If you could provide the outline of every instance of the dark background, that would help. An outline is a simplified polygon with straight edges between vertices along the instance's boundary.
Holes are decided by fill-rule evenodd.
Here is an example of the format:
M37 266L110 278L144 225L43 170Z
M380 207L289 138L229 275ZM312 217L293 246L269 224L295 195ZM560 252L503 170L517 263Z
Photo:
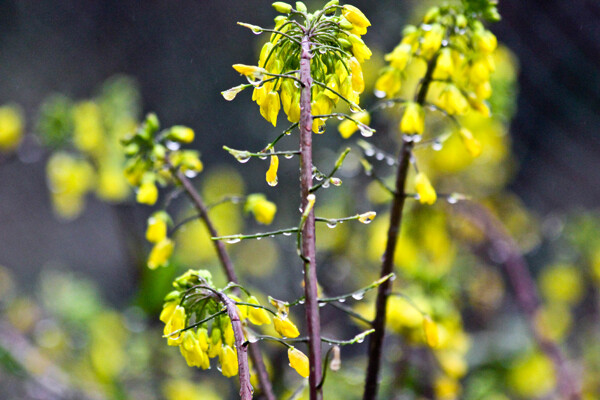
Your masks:
M61 92L78 99L91 97L100 83L118 72L137 78L142 94L144 112L157 111L164 125L183 124L193 127L198 134L197 145L206 164L233 161L220 150L224 143L237 148L257 149L264 147L264 131L273 132L245 92L231 104L222 99L220 91L240 83L240 76L231 69L233 63L255 63L257 48L262 41L245 29L236 25L237 20L270 27L274 14L269 1L130 0L82 1L0 0L0 104L15 102L24 107L31 131L39 104L52 92ZM600 3L592 0L549 0L541 1L501 0L499 8L504 20L490 28L516 54L520 63L518 112L511 126L511 136L518 166L511 187L533 211L541 215L577 208L595 208L600 198L599 172L600 162L600 75ZM117 218L108 205L90 199L85 213L76 221L64 223L53 218L46 188L43 162L14 162L0 167L0 263L19 273L22 285L32 283L40 270L47 267L62 267L84 271L93 278L110 283L104 290L112 301L123 301L134 286L132 268L124 268L126 252L117 234ZM365 38L367 44L383 53L390 51L400 39L402 25L415 21L411 10L425 1L352 1L366 14L373 24ZM254 190L265 190L261 174L244 173ZM143 216L139 216L139 230L143 229Z

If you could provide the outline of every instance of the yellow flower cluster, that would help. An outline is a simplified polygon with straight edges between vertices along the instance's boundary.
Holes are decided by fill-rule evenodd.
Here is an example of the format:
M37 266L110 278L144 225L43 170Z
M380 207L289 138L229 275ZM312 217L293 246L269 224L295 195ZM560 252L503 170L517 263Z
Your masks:
M187 326L190 319L197 321L206 319L222 310L223 305L214 294L218 290L213 287L210 272L201 270L189 270L174 280L173 285L176 289L167 295L159 319L165 324L163 332L169 346L178 346L188 365L206 369L210 367L210 359L218 357L223 375L230 377L238 374L237 351L233 327L228 314L219 315L206 323L192 328ZM229 295L230 299L236 302L240 321L245 324L249 322L255 325L269 325L272 321L275 330L284 337L294 338L300 335L295 325L287 318L287 313L281 311L272 320L269 311L263 307L255 296L248 295L245 301L233 295ZM148 230L147 235L154 239L162 237L163 229L159 223ZM302 376L303 370L298 370L301 361L295 361L291 364ZM295 353L294 361L301 357ZM287 311L287 307L283 306L282 310Z
M428 99L447 113L453 115L462 115L472 109L487 116L491 113L486 101L491 95L490 74L496 69L492 55L497 45L496 37L489 31L484 28L483 24L458 6L443 6L430 9L419 26L409 26L404 30L402 42L390 53L385 56L390 65L383 69L375 85L376 93L380 96L394 97L400 90L402 85L402 75L411 63L418 62L433 63L432 81Z
M240 64L233 65L234 69L249 79L252 85L242 85L223 92L223 96L228 100L232 100L238 92L249 86L254 86L252 98L260 107L261 115L275 126L279 112L282 108L290 122L298 122L300 117L300 88L298 71L300 66L300 43L304 34L298 22L298 15L302 16L307 26L311 26L309 37L311 45L311 74L313 79L321 84L312 85L312 115L330 115L342 95L352 105L356 105L364 88L364 83L361 63L371 57L371 52L360 37L366 33L370 22L358 8L350 5L338 6L338 1L334 0L326 4L323 9L311 14L306 13L306 6L301 2L296 3L296 11L291 5L281 2L273 3L275 10L288 15L281 15L275 18L275 27L270 39L261 49L258 66L251 66ZM325 118L315 118L313 122L313 131L320 134L324 131ZM256 33L262 32L262 28L242 23Z
M245 213L252 213L254 216L257 222L267 225L271 223L274 217L277 210L276 204L268 200L265 195L261 194L252 194L247 196L244 208Z
M130 184L137 188L136 201L142 204L154 205L158 199L159 193L157 184L162 186L175 181L173 177L173 170L178 170L188 177L193 177L203 170L203 165L199 158L199 153L194 150L184 150L180 149L181 144L191 143L194 139L195 134L191 128L183 126L176 126L160 131L159 119L153 114L149 114L135 132L129 134L122 140L128 160L125 166L125 176Z
M74 103L62 96L54 96L45 101L41 109L36 131L43 143L54 150L47 165L47 174L50 185L52 203L56 213L63 218L75 218L83 211L85 195L93 191L100 199L110 202L122 202L130 195L130 190L122 171L125 159L119 140L124 135L135 128L138 118L137 92L133 83L128 78L118 77L111 79L104 84L100 96ZM86 179L86 182L68 184L67 180ZM2 127L2 115L0 111L0 142ZM68 154L63 148L69 148ZM57 168L66 168L58 172ZM73 162L65 162L68 158Z

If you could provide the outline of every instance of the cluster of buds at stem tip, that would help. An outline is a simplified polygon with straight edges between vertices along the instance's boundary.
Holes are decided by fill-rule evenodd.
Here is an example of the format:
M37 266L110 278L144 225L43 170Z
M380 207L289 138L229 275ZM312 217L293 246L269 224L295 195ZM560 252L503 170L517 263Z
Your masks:
M296 2L295 6L282 2L273 3L274 9L283 15L275 17L275 25L273 29L265 29L254 25L238 23L256 33L270 33L270 38L261 49L258 65L235 64L233 68L248 79L248 84L237 86L221 93L226 100L232 100L241 91L249 87L253 88L252 98L260 107L260 114L275 127L280 109L285 113L289 121L298 123L300 116L300 94L301 84L299 78L301 42L306 35L310 41L311 61L311 75L315 83L311 92L311 103L312 115L324 116L313 119L313 133L323 133L325 121L340 100L348 104L353 112L359 111L359 97L365 88L361 63L371 57L371 52L360 37L366 33L370 22L358 8L350 5L341 6L337 0L333 0L314 13L309 14L303 2Z
M224 311L224 304L220 295L224 295L225 289L218 289L214 286L210 272L205 270L189 270L174 280L173 284L174 290L165 297L160 319L165 324L163 333L169 346L177 346L189 366L205 369L210 368L211 359L218 358L222 374L228 378L238 374L237 346L248 339L242 338L241 343L237 344L229 313ZM234 295L226 294L236 305L238 317L243 324L270 325L284 338L296 338L300 333L287 314L287 307L283 306L276 312L260 304L259 300L244 289L246 296L244 300ZM303 375L300 352L294 356L293 368Z
M183 126L175 126L161 130L159 120L155 114L149 114L135 132L129 134L121 141L124 147L127 160L125 167L125 175L130 184L135 187L137 191L136 198L137 202L149 205L155 205L159 194L157 185L164 186L170 183L178 183L173 174L173 167L189 177L193 177L203 170L203 165L199 158L199 153L194 150L181 149L181 145L191 143L194 139L195 134L191 128Z

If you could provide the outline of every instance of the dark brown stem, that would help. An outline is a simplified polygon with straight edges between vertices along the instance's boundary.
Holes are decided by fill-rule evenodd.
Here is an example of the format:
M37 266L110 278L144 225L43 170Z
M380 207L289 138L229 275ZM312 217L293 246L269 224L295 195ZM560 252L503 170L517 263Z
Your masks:
M240 396L241 400L251 400L253 395L252 392L252 386L250 382L250 378L246 346L242 345L245 342L242 323L240 320L236 304L231 299L221 292L217 294L226 307L229 318L231 322L234 333L235 345L237 350L238 368L238 372L240 384Z
M204 223L212 238L213 237L219 236L208 214L208 210L201 197L188 178L171 164L168 157L166 161L175 177L180 182ZM272 387L258 343L248 344L248 349L260 386L261 391L267 400L276 400ZM223 242L216 240L213 244L218 255L221 264L229 281L239 285L239 281L230 258ZM234 288L234 292L239 295L240 293L238 288Z
M498 264L504 269L514 291L516 300L526 317L534 338L543 352L552 360L558 379L558 390L562 398L566 400L580 400L581 396L576 380L568 366L567 361L559 346L540 331L535 322L536 316L540 308L540 301L535 284L529 272L527 264L520 251L518 246L506 231L501 222L484 207L471 201L460 201L452 208L468 219L482 231L487 239L489 247L493 250L497 259L501 260Z
M320 331L320 319L318 302L316 264L315 235L315 223L314 210L311 210L306 220L301 234L302 242L301 246L304 265L305 308L309 341L309 351L310 373L309 377L310 395L310 400L317 400L322 398L321 390L318 386L321 380L322 370ZM299 122L300 136L300 149L301 153L300 160L301 202L302 210L306 207L308 202L307 198L313 183L312 174L312 130L311 97L312 80L310 66L311 55L310 50L310 37L304 34L301 45L300 78L302 85L300 104L301 113Z
M390 223L388 231L386 247L383 257L381 272L380 276L383 277L393 272L396 247L401 228L403 209L406 197L405 190L406 181L414 142L411 137L404 135L397 166L396 183L390 217ZM368 361L363 400L373 400L377 398L379 377L386 323L387 302L392 290L393 281L388 279L379 286L376 301L376 315L373 324L375 331L369 338ZM415 101L422 106L425 101L437 59L437 53L428 63L427 71L415 96Z

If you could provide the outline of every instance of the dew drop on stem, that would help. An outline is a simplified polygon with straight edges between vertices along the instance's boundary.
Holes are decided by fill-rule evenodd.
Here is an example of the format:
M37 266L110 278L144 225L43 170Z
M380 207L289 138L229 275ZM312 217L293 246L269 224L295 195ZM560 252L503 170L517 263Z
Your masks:
M364 293L362 292L358 293L356 293L352 295L352 298L356 300L362 300L364 297Z
M286 154L285 153L284 158L289 159L291 159L293 156L293 154Z
M227 243L232 244L240 242L242 240L239 238L231 238L226 240Z
M336 227L337 226L337 222L335 221L330 221L326 223L327 227L332 229Z

